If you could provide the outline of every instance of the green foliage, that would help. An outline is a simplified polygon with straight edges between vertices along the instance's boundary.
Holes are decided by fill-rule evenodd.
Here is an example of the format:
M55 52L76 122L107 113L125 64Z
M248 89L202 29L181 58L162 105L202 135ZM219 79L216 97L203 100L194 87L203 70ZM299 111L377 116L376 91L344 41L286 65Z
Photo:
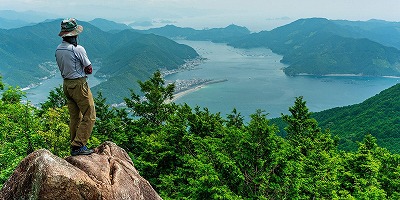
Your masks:
M146 123L150 124L159 125L166 120L167 116L173 112L174 106L173 104L166 104L165 101L172 100L175 86L172 84L167 85L169 86L164 87L164 80L162 79L160 71L156 71L153 76L150 80L144 82L138 81L141 88L141 92L144 93L144 98L142 98L131 89L131 99L125 98L125 100L127 107L132 109L134 115L143 119Z
M47 99L44 103L40 103L40 110L38 110L38 114L39 116L49 109L52 108L52 109L61 108L67 105L67 99L63 91L63 87L61 84L60 86L55 88L49 92L49 95Z
M380 147L377 142L377 138L370 134L365 136L355 152L345 152L337 150L337 140L332 138L328 130L323 131L309 111L302 97L296 98L293 106L289 108L290 114L281 116L286 124L286 137L280 136L278 127L266 118L267 114L260 110L251 115L251 120L245 124L241 115L235 108L225 119L218 113L212 113L206 108L191 108L187 104L177 105L169 101L172 97L173 86L165 85L160 73L156 72L150 80L140 83L141 89L147 99L143 99L132 91L131 99L126 99L128 108L115 108L108 105L100 92L95 99L97 119L89 144L95 146L105 140L109 140L124 148L132 158L135 166L143 177L150 182L163 199L398 199L400 195L400 156ZM0 100L0 184L4 183L21 160L32 151L44 147L60 157L69 156L68 109L63 104L60 87L51 93L49 99L39 109L18 101ZM131 110L133 115L128 114L127 109Z
M236 108L234 108L232 112L230 113L232 114L228 114L227 117L228 121L227 122L227 126L233 126L239 128L243 126L244 124L244 117L241 115L242 114L237 112Z
M237 191L241 196L253 199L276 199L283 198L287 186L287 182L282 181L282 176L285 172L284 169L287 163L286 158L285 159L288 146L284 140L276 135L277 127L269 124L269 121L260 109L256 113L251 115L251 120L248 125L249 126L244 127L244 131L235 131L236 134L232 134L226 135L229 139L226 143L230 145L226 148L227 151L231 150L233 157L241 171L241 175L242 179L237 180L242 187Z
M12 173L15 168L23 158L37 148L41 143L41 138L36 132L40 126L40 120L32 115L36 109L28 104L23 104L19 102L9 101L0 101L0 170L0 184L4 183Z
M41 122L41 130L38 130L38 135L40 135L43 141L41 147L50 150L54 154L60 157L65 157L70 155L70 144L69 125L68 127L69 119L69 115L68 110L66 106L59 108L49 108L45 111L41 117L42 121Z
M106 99L103 97L100 91L95 99L94 97L96 113L97 120L92 133L94 137L101 141L112 141L118 144L123 148L129 148L129 139L126 131L126 127L129 122L128 113L123 109L117 109L113 107L112 108L106 103Z
M92 90L94 94L102 89L104 94L111 103L119 103L123 102L123 98L129 95L129 89L134 87L138 88L136 80L144 80L159 68L174 69L185 63L185 60L196 58L198 55L194 49L186 45L179 44L174 41L164 37L151 34L143 34L136 31L127 30L116 33L107 32L103 31L89 23L82 21L77 22L85 27L85 31L79 35L79 44L85 47L92 61L99 61L103 67L97 71L96 76L107 76L107 81L103 82ZM58 70L55 63L54 54L55 49L62 40L57 35L60 25L60 20L49 20L45 22L19 28L0 31L0 68L0 72L4 79L4 83L25 87L31 84L37 84L41 82L42 78L50 76Z
M2 76L0 76L0 90L3 90L4 88L4 83L2 81Z
M321 129L328 129L331 134L336 138L338 138L338 148L342 150L351 151L355 152L358 148L357 142L362 141L365 136L370 134L377 138L378 145L387 149L394 153L399 153L400 151L398 147L400 144L399 132L400 126L400 84L396 84L359 104L329 109L320 112L312 113L311 117L317 121ZM270 119L274 124L278 125L280 131L279 135L286 136L287 132L283 129L286 125L281 118Z
M15 88L11 86L9 86L7 90L2 94L2 96L1 100L7 103L8 103L12 104L17 103L21 101L24 96L25 98L25 92L24 92L18 87Z
M285 129L287 133L287 138L293 146L298 148L303 155L307 156L309 151L322 151L320 150L328 151L332 150L335 146L335 144L331 137L329 133L323 133L319 127L317 121L313 118L311 118L311 114L306 106L306 102L303 101L303 97L297 97L294 106L289 108L291 116L287 115L282 116L283 120L289 125Z
M55 88L49 92L49 95L46 102L40 104L42 110L46 110L50 108L60 108L66 105L67 105L67 99L63 91L63 87L61 84L60 86Z
M330 129L331 133L339 137L340 139L340 148L345 150L356 151L357 147L356 142L361 141L367 134L371 134L378 139L377 143L382 147L384 147L394 153L400 153L400 149L398 147L400 144L399 132L400 128L400 84L397 84L387 89L359 104L331 109L312 114L313 116L323 128Z
M287 137L288 141L291 146L290 150L292 156L290 161L299 164L299 168L293 173L297 173L296 181L292 181L296 184L297 181L302 183L298 189L300 190L294 194L300 198L308 197L328 199L334 198L337 194L331 192L339 189L336 175L337 173L337 163L335 153L336 147L336 143L331 137L329 133L323 133L319 127L317 122L314 118L310 118L311 114L306 106L306 103L301 96L295 99L295 105L289 108L291 115L283 115L282 118L288 125L285 129L287 133Z
M344 167L344 172L340 174L341 184L342 182L342 188L346 189L353 196L357 199L387 199L387 193L381 188L381 184L379 180L379 176L382 165L381 161L377 155L378 147L377 149L376 139L371 136L372 135L367 135L363 142L359 144L359 148L356 154L346 154L345 161L342 166Z

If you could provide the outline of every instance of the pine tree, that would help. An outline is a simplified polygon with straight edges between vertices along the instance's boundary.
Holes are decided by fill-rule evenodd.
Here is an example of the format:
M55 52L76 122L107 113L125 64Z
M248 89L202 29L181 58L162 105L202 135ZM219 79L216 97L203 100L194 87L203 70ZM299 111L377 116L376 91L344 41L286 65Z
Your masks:
M93 131L94 136L101 141L111 141L123 148L130 148L130 143L129 141L127 125L128 125L130 120L127 113L125 109L119 109L112 107L106 103L106 98L103 98L102 93L98 91L97 97L94 98L96 113L96 117L97 119Z
M175 107L173 103L166 103L167 100L172 100L175 86L174 84L170 84L164 87L165 82L162 76L160 71L156 71L150 79L144 82L138 81L141 91L144 95L143 99L139 94L137 94L131 89L131 99L127 98L124 99L128 108L131 108L134 115L143 119L146 123L154 125L161 125L166 119L169 114L173 113Z
M4 83L2 81L2 76L0 76L0 90L3 90L4 88Z
M292 147L291 159L300 168L296 171L298 180L293 180L293 184L298 185L299 183L298 193L292 194L300 197L298 198L332 198L336 196L335 191L339 190L338 186L339 186L336 175L337 170L336 147L336 142L331 137L328 131L324 133L320 129L316 120L310 117L312 113L310 113L302 96L295 99L295 105L289 108L291 115L283 115L282 118L288 125L285 129L287 133L287 138Z
M346 161L343 165L345 171L341 173L340 180L342 187L349 191L351 195L357 199L386 199L387 195L385 191L383 190L380 181L379 183L380 176L380 172L383 164L378 158L376 154L379 150L379 149L376 143L376 139L371 135L367 135L364 139L359 145L358 151L347 155L345 161Z

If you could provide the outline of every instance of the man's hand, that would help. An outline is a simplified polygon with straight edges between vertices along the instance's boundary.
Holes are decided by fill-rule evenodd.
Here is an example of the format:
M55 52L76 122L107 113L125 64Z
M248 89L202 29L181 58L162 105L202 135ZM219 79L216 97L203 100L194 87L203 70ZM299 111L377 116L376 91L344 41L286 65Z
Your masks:
M84 68L85 74L92 74L92 66L90 65Z

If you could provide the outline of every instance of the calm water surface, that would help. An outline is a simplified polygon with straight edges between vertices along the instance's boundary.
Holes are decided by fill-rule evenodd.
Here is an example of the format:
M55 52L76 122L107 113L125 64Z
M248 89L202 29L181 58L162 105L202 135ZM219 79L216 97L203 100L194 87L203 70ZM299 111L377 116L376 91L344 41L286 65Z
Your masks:
M288 108L294 105L295 97L303 96L310 111L314 112L336 107L344 106L359 103L383 90L388 88L400 82L398 78L356 77L358 76L344 77L324 77L306 76L288 77L283 73L282 68L286 66L279 62L282 58L282 56L272 53L271 50L263 48L247 50L241 49L235 49L224 44L215 44L210 42L198 41L176 41L192 47L202 56L208 59L197 69L167 76L167 80L198 78L225 79L229 81L207 85L201 89L179 98L176 103L186 103L191 106L207 107L212 113L219 112L224 117L228 114L235 108L244 116L248 119L249 115L254 113L258 109L264 110L268 114L268 118L279 117L281 113L289 114Z
M336 107L359 103L387 88L399 83L400 78L352 77L317 77L309 76L287 77L281 69L286 66L279 62L283 57L273 53L268 49L263 48L247 50L235 49L224 44L218 44L202 41L176 41L191 46L202 56L208 59L196 69L167 76L166 80L201 78L218 80L225 79L229 81L207 85L201 89L179 98L176 103L186 103L192 107L199 106L208 108L212 113L221 112L223 118L235 108L247 119L258 109L265 110L269 118L279 117L281 113L288 114L288 108L294 104L295 97L303 96L310 111L314 112ZM46 101L49 91L62 84L62 80L58 72L56 76L44 81L40 86L27 90L27 99L35 104ZM99 84L102 80L90 75L88 81L91 87ZM94 65L94 74L99 68Z
M49 92L57 87L58 87L63 84L63 80L59 71L57 69L57 73L52 77L41 82L42 83L38 86L24 91L27 93L27 100L29 100L32 104L37 105L46 101L49 95ZM90 88L102 82L103 80L104 79L97 78L92 75L89 75L87 80L89 84ZM98 70L100 66L100 64L96 63L94 63L93 70L93 74L95 74Z

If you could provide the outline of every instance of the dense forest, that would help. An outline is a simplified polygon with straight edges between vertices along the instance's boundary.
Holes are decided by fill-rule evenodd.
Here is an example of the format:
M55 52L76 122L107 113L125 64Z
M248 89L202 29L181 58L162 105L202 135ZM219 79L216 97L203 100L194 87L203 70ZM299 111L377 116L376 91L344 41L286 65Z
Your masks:
M315 113L312 115L319 123L321 128L330 128L332 135L337 135L341 140L341 144L342 149L354 151L357 147L355 141L362 141L362 136L368 133L378 139L378 145L384 147L394 153L400 153L400 134L400 84L397 84L383 91L359 104L351 105L343 107L335 108Z
M392 153L377 145L377 139L371 135L366 135L358 144L358 148L352 152L337 150L339 138L332 136L329 130L323 130L308 110L305 99L297 97L293 106L289 108L291 114L281 116L285 124L286 137L279 136L279 128L266 118L267 114L259 110L252 114L249 122L245 123L241 114L235 109L226 116L209 112L207 108L191 107L167 101L173 97L174 85L165 85L161 74L157 71L146 82L138 81L141 91L131 90L131 95L125 98L126 108L110 107L100 92L95 98L97 120L89 144L92 148L105 141L112 141L127 151L141 175L149 181L163 199L400 199L400 155ZM34 150L42 148L48 149L54 154L63 158L69 155L68 111L61 87L56 88L49 93L48 100L36 108L25 102L25 94L17 87L10 86L6 88L0 79L0 88L2 92L0 103L0 185L5 182L22 159ZM143 93L145 98L140 98L139 93ZM371 122L370 126L380 126Z
M400 84L397 84L384 90L361 103L357 104L334 108L314 113L311 116L319 122L319 126L323 129L329 129L332 135L340 138L338 145L339 149L347 151L356 151L358 147L356 142L362 140L366 134L370 134L376 138L378 145L387 149L393 153L400 153L399 147L400 143ZM286 134L284 129L286 125L281 118L270 119L272 123L277 124L280 130L280 135L285 136Z

